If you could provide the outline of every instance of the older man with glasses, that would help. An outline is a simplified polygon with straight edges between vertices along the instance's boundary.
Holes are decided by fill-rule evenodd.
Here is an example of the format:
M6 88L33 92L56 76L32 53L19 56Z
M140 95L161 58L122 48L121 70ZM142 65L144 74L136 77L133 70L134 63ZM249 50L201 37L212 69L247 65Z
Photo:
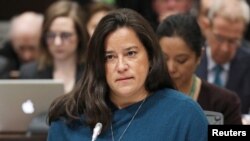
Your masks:
M197 70L197 73L201 78L206 79L210 82L234 91L238 94L241 99L242 105L242 113L248 113L250 109L250 54L243 50L242 42L244 33L246 26L249 22L250 18L249 12L249 8L245 0L214 0L208 12L209 25L206 28L206 35L207 42L205 50L206 51L200 65Z
M7 66L2 66L0 67L4 70L3 74L0 74L0 78L11 79L15 78L19 78L19 70L21 66L27 63L29 63L35 60L36 60L39 55L40 51L39 50L39 43L41 35L41 31L43 20L43 16L42 14L30 11L29 11L22 13L12 18L10 25L9 37L8 39L4 44L3 48L0 49L0 55L5 58L6 58L7 62Z

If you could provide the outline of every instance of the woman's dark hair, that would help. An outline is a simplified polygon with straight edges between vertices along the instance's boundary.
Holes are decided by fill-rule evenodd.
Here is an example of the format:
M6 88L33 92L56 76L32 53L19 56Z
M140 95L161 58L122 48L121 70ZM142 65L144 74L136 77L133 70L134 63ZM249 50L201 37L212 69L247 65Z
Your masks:
M42 30L42 37L40 42L41 44L41 56L39 59L39 68L42 69L46 66L50 65L53 63L51 54L50 54L46 40L46 36L52 23L56 18L61 17L67 17L73 20L75 28L79 41L77 48L77 63L80 64L84 63L85 59L83 54L85 53L85 49L87 48L87 44L89 39L89 36L87 32L85 20L85 16L82 10L82 8L77 2L71 1L61 0L63 1L57 1L53 3L48 8L45 13L43 25Z
M93 128L97 122L101 122L106 130L109 127L112 119L112 113L108 105L109 101L109 87L106 80L105 63L105 41L108 35L120 28L127 27L133 30L137 35L139 39L143 44L146 50L149 57L150 67L149 73L146 79L145 86L147 90L151 95L153 92L163 88L173 88L173 84L168 72L167 71L167 67L160 47L156 36L152 28L143 17L136 12L132 10L128 9L120 9L113 11L103 18L98 25L89 43L87 51L87 58L84 73L75 90L72 94L66 95L62 98L56 100L50 109L49 116L49 120L50 124L53 120L56 120L60 117L66 117L67 121L70 122L76 119L83 115L86 124Z
M190 49L194 51L197 57L199 57L201 56L202 48L204 44L204 38L202 34L199 26L195 17L191 15L187 14L176 14L178 15L173 15L166 18L158 27L156 32L159 40L164 37L179 37L182 39L183 39Z

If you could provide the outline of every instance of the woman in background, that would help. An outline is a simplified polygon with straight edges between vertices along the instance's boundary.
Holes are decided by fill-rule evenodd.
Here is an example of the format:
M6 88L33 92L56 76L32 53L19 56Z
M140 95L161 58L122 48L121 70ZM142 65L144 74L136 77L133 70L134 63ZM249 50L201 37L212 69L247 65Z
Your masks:
M179 90L189 96L200 104L203 110L221 112L224 116L224 124L242 124L241 120L240 103L239 97L234 93L226 89L220 88L214 85L202 80L195 75L196 68L200 61L202 52L202 48L204 41L204 39L195 18L190 15L186 14L177 14L179 15L174 15L167 18L160 24L157 30L157 33L159 40L160 45L165 55L166 63L168 67L170 75Z
M21 69L21 78L26 79L46 79L50 78L58 80L62 80L64 84L65 92L66 93L72 90L76 82L79 78L83 70L84 61L86 45L89 39L88 34L86 29L84 15L80 6L76 2L70 1L57 1L50 6L47 10L45 14L44 21L42 29L41 48L41 55L39 58L38 62L34 62L24 66Z

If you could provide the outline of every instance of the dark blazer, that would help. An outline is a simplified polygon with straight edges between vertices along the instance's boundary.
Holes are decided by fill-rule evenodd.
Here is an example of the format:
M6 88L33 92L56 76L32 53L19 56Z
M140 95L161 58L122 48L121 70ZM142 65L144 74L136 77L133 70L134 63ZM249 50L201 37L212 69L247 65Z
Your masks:
M218 87L203 80L202 81L200 92L197 100L203 110L220 112L221 113L224 115L224 124L242 124L241 117L241 105L240 100L236 93L233 92L223 88Z
M7 75L9 71L8 68L8 60L4 57L0 55L0 79L3 79L8 78Z
M248 113L250 109L250 54L245 51L240 47L237 51L235 56L231 62L228 76L228 80L226 83L226 88L235 92L238 94L241 100L241 104L242 108L241 109L242 113ZM207 76L208 72L207 67L208 65L206 53L202 58L201 62L196 71L196 74L201 78L205 80L207 80Z
M21 68L20 67L22 64L19 58L18 57L17 53L15 52L13 48L14 48L11 43L10 41L6 41L3 45L2 49L1 47L0 50L0 56L4 57L6 59L6 63L3 67L3 65L1 65L1 69L5 71L3 71L1 72L0 77L2 79L12 79L17 77L11 75L12 71L17 71Z
M21 63L16 52L15 53L14 48L10 41L6 41L3 45L3 46L4 47L0 48L0 55L5 57L7 60L8 58L8 60L10 64L9 69L12 70L19 70L19 69L21 65Z
M250 53L250 41L244 40L242 42L242 46L243 50L248 51L246 52ZM249 37L249 39L250 39L250 38Z
M52 79L53 77L53 67L51 66L49 66L42 70L38 70L38 63L36 62L32 62L27 64L26 64L21 67L20 72L20 78L23 79ZM83 65L79 65L78 67L77 65L77 72L75 77L76 79L74 80L78 81L81 77L83 73L83 67L84 69Z

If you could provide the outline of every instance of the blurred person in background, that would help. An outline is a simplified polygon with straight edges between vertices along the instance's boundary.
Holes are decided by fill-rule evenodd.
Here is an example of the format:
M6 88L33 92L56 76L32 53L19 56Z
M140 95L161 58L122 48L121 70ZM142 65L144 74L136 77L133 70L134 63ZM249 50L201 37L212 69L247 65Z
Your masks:
M160 22L164 20L167 17L174 14L183 13L188 13L192 6L193 0L152 0L152 5L154 10L157 14L158 16L158 21Z
M92 35L97 25L102 18L106 15L107 15L108 12L114 9L115 8L110 5L109 5L102 3L98 2L100 3L93 3L90 5L89 6L87 10L88 11L86 16L87 16L86 20L88 33L89 33L89 36L93 36Z
M205 52L197 69L197 75L211 83L213 83L221 87L224 87L237 93L241 100L241 113L248 113L250 109L250 64L250 57L249 53L245 51L242 42L244 33L246 26L249 22L250 18L249 11L249 7L245 0L214 0L212 5L208 12L209 26L207 26L206 43Z
M62 0L64 1L58 1L52 4L47 10L45 14L44 21L42 29L42 37L40 43L41 50L41 54L37 61L24 65L21 69L21 75L20 73L22 79L58 79L63 81L64 85L65 93L67 93L72 90L75 84L80 77L83 70L86 45L89 39L85 24L84 14L80 5L76 2Z
M159 26L157 30L157 33L159 40L160 45L165 55L166 63L171 77L175 83L178 90L189 96L194 100L198 102L204 110L209 111L213 111L218 112L223 114L224 118L224 124L242 124L241 119L240 99L236 94L230 91L225 89L209 83L195 75L195 71L200 62L202 53L202 49L204 44L204 38L195 17L187 14L179 14L170 16L163 21Z
M119 8L127 8L132 9L136 11L142 15L142 16L148 20L150 24L153 28L155 31L159 23L157 17L156 13L153 10L152 4L152 0L125 0L127 1L123 0L116 0L115 5Z
M0 54L1 56L6 58L8 62L8 64L6 67L5 72L2 76L2 78L19 78L19 70L21 66L22 65L29 62L36 60L39 54L39 42L41 35L41 30L43 19L43 15L37 13L31 12L25 12L15 17L11 20L9 35L9 39L0 50Z
M125 0L116 0L116 3L117 7L121 7L130 8L135 10L141 14L145 18L149 21L154 30L156 30L159 23L165 18L170 15L180 13L185 13L190 12L190 11L193 6L195 0Z
M207 34L208 27L210 22L208 16L208 12L212 5L214 1L215 0L197 0L196 3L197 1L196 9L197 7L196 12L198 12L194 14L196 14L199 25L202 31L204 36L207 36L208 32Z
M197 19L202 30L203 34L205 37L209 36L208 33L209 35L208 31L209 32L210 21L208 17L208 12L212 5L213 5L214 1L215 0L196 0L195 3L195 4L194 8L193 8L195 12L192 13L196 16L197 16ZM243 38L241 43L244 50L247 50L245 51L250 52L250 43L247 38ZM247 28L249 24L248 22L246 25L246 28L244 32L245 33Z

